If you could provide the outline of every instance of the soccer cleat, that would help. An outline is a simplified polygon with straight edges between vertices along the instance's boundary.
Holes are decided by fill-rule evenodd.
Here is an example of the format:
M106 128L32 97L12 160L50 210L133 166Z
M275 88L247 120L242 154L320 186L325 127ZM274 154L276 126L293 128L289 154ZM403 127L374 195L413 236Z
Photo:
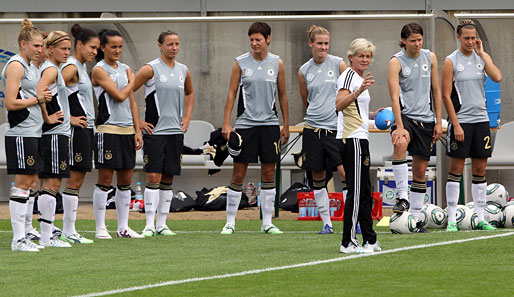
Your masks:
M12 241L11 246L11 250L14 251L33 252L38 252L39 250L38 248L34 247L27 243L27 239L23 238L19 240L15 242L16 241Z
M490 224L489 223L488 221L484 220L483 220L478 224L477 229L480 230L495 230L498 228L496 228Z
M65 248L69 248L73 246L67 242L61 241L60 239L56 238L51 238L49 241L45 242L40 240L39 242L41 246L48 247Z
M150 237L155 236L157 231L156 230L155 228L149 226L145 226L145 227L141 234L146 237Z
M454 222L450 222L452 223L448 223L446 230L446 232L457 232L459 231L456 223Z
M393 212L398 213L402 213L407 210L409 209L410 205L409 201L405 199L401 198L398 198L394 207L393 208Z
M421 222L417 222L416 225L414 233L429 233L429 231L424 228L421 224Z
M356 229L356 234L362 234L362 230L361 229L360 224L357 224Z
M31 240L32 241L39 240L41 236L39 232L34 228L31 229L33 230L31 230L26 234L26 238Z
M220 234L227 235L234 233L235 229L231 224L227 223L223 228L221 232L220 233Z
M101 228L96 230L95 237L95 238L100 239L112 239L112 238L108 231L105 227L103 227Z
M333 234L333 227L328 225L329 224L325 224L321 231L317 233L320 234Z
M60 238L62 234L62 230L55 226L53 226L52 235L53 238L56 239L60 239Z
M66 235L62 234L60 239L65 242L67 242L73 244L89 244L94 243L94 241L86 238L77 233L76 233L69 236L64 236Z
M358 253L356 254L365 253L372 253L373 251L373 250L365 248L359 245L357 245L357 246L352 243L350 243L347 248L342 245L340 247L340 253L349 254Z
M144 236L139 234L133 230L129 227L127 227L127 228L120 231L119 229L117 232L117 237L120 238L144 238Z
M282 234L285 232L283 232L278 228L272 224L265 227L261 227L261 233L272 234Z
M163 225L163 226L157 228L157 235L168 236L173 236L177 234L175 233L169 229L167 225Z
M362 247L364 248L372 251L373 252L380 252L382 250L381 247L380 243L377 241L376 240L375 244L369 244L369 242L365 242L367 243Z
M30 246L31 247L39 249L44 249L45 247L36 243L31 240L27 238L26 239L26 244Z

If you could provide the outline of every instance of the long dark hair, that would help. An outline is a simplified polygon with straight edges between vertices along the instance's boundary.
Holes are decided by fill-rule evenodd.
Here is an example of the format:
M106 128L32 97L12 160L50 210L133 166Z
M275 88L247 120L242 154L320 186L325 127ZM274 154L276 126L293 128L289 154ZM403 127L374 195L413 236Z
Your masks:
M77 41L81 41L82 44L86 44L90 40L94 38L99 38L99 35L95 32L87 28L83 28L78 24L74 24L71 29L71 34L74 38L74 47L76 47L77 43Z
M404 25L401 31L401 37L402 39L406 39L412 34L421 34L419 35L423 36L423 29L420 24L414 23L410 23L405 25ZM405 48L405 44L400 40L399 46L403 48Z
M100 40L100 45L105 45L109 42L108 37L110 37L117 36L122 37L121 33L115 30L107 29L103 29L98 33ZM98 53L96 57L96 60L99 61L103 60L104 56L104 52L99 47Z

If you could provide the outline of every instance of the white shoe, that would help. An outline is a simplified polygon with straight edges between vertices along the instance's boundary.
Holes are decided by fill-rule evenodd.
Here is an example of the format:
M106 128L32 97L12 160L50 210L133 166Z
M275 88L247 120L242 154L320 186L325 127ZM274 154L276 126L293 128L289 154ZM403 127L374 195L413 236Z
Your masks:
M94 241L86 238L81 235L77 233L76 233L69 236L67 236L63 234L60 239L71 244L89 244L94 243Z
M173 236L177 234L172 231L171 231L167 225L163 225L163 226L158 227L156 231L157 231L157 235L169 236Z
M26 239L26 244L30 246L31 247L39 249L44 249L45 247L41 245L37 244L31 240L27 238Z
M377 240L375 244L369 244L367 241L366 243L363 247L366 249L368 249L374 252L380 252L382 250L381 247L380 243Z
M102 239L112 239L112 238L108 231L105 227L103 227L98 229L97 229L95 234L95 238Z
M117 237L120 238L145 238L145 236L139 234L133 230L129 227L125 228L127 229L119 230L117 232Z
M19 240L15 242L16 241L12 241L11 246L11 250L14 251L33 252L39 252L39 249L30 246L27 242L25 238L23 238Z
M55 238L53 238L46 242L40 240L40 245L44 246L45 247L49 247L64 248L68 248L72 247L71 244L68 243L60 240L61 239Z
M349 247L343 247L345 246L341 245L340 250L341 253L347 254L358 253L356 254L363 253L370 253L374 252L370 249L363 248L361 245L356 246L352 243L351 243L347 246Z
M141 234L145 237L150 237L155 236L157 232L156 229L150 226L145 226L145 227Z
M228 223L223 227L223 228L221 232L220 233L220 234L227 235L234 233L235 229L236 228L232 225Z
M33 228L26 233L26 238L32 240L39 240L41 236L39 232L34 228Z

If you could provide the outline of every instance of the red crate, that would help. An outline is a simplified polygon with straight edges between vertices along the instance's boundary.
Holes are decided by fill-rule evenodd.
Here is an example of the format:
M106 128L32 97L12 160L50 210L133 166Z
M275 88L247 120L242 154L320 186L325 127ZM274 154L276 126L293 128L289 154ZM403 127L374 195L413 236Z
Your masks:
M308 221L321 220L317 208L313 192L303 192L297 193L297 197L299 209L298 220L301 221ZM336 221L342 221L344 218L344 202L343 193L328 193L330 202L331 220ZM373 209L372 220L379 220L383 218L382 201L382 194L379 192L372 192L373 204Z
M300 192L302 193L297 193L297 197L299 209L299 213L298 220L302 221L306 221L321 220L317 208L313 192ZM331 220L336 221L342 221L344 213L344 204L343 193L328 193L330 204Z

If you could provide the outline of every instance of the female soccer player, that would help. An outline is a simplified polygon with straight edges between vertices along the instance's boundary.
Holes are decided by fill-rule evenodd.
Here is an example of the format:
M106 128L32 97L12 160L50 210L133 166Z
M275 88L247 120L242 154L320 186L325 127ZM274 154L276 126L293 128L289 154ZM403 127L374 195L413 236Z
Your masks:
M115 171L117 175L117 185L115 200L118 226L117 237L132 238L143 238L143 236L134 231L128 226L130 198L130 186L135 163L135 151L141 148L142 142L139 125L140 120L133 92L134 76L129 66L119 62L122 51L123 39L120 33L114 30L103 30L99 33L100 41L100 49L96 58L98 62L92 70L92 82L98 102L98 112L96 120L97 132L95 136L95 166L98 170L98 179L93 196L93 202L96 226L96 238L103 239L111 239L105 224L105 212L109 188Z
M302 145L304 170L312 170L314 195L320 216L323 222L323 227L319 234L329 234L334 233L330 216L328 194L326 188L326 168L334 168L342 164L336 139L337 129L337 114L335 108L335 101L337 93L336 87L337 79L342 72L346 69L346 65L342 58L328 54L330 42L330 34L328 30L313 24L308 31L308 43L311 48L313 57L301 67L298 73L300 92L306 111Z
M394 208L394 212L402 212L409 208L410 212L417 221L416 232L428 232L420 225L419 216L423 204L426 191L426 170L432 151L434 143L439 140L442 134L442 103L436 55L428 50L422 49L423 43L423 29L418 23L411 23L404 26L401 31L401 39L400 46L404 49L393 56L388 65L388 85L395 122L391 129L392 143L394 147L393 158L393 172L395 179L399 198ZM407 190L408 186L408 167L406 157L407 150L412 156L412 180L410 203ZM436 122L431 108L433 98Z
M484 88L486 73L493 81L498 82L502 80L501 71L496 67L491 58L484 50L481 40L477 39L477 32L476 27L472 20L462 20L457 28L457 37L461 46L446 58L443 66L442 79L442 91L444 103L450 120L447 137L447 154L450 158L450 166L446 189L448 212L448 225L446 230L452 232L458 231L456 220L456 206L458 202L461 176L463 172L465 158L472 157L472 194L479 223L478 228L484 230L492 230L497 229L484 220L484 210L486 203L486 185L485 172L488 159L491 155L491 145L489 120L487 112Z
M232 68L228 95L226 101L222 133L224 137L228 140L233 129L230 123L230 119L238 88L240 89L235 130L242 138L242 148L239 156L235 157L232 176L227 193L227 222L220 234L232 234L235 229L235 220L241 197L243 183L249 163L257 163L260 159L261 165L262 190L260 195L263 219L261 232L269 234L279 234L284 233L272 224L272 218L276 193L274 180L275 164L280 159L280 139L284 145L289 137L289 125L288 102L285 83L285 69L282 61L278 56L268 52L268 48L271 38L271 29L268 24L261 22L253 22L248 31L251 51L236 58ZM281 131L275 105L276 97L277 92L283 119L283 127Z
M36 92L39 76L37 69L30 61L38 59L43 47L43 39L38 29L34 27L28 18L22 21L22 28L18 36L18 43L20 50L18 54L10 58L3 70L1 75L5 85L5 107L7 111L7 119L8 123L5 134L5 142L7 165L7 173L14 176L14 185L10 190L9 212L10 212L13 235L11 246L12 251L22 251L37 252L39 246L25 239L25 218L27 211L27 201L29 197L29 190L32 184L37 177L38 168L40 164L39 153L39 143L43 121L40 105L52 99L51 91Z
M62 68L62 75L66 84L70 113L71 132L70 147L70 178L68 178L62 195L64 212L63 217L63 232L61 239L70 243L83 243L81 244L93 243L93 241L82 236L76 231L75 226L78 205L79 191L83 183L86 172L90 172L92 168L92 155L94 140L94 135L93 131L95 112L93 98L93 90L91 82L86 69L86 62L92 62L95 58L100 45L100 41L97 33L87 28L83 28L78 24L74 24L71 29L71 33L75 39L74 44L75 50L73 56L69 57L67 61Z
M186 66L176 61L180 45L178 34L169 30L161 33L158 38L158 45L161 53L160 57L148 63L138 71L135 80L134 90L138 89L145 83L145 100L146 104L145 121L141 121L143 136L144 169L147 174L146 185L144 194L146 218L146 226L142 232L143 236L166 235L164 236L176 235L166 226L166 221L173 195L172 188L173 176L181 174L181 158L183 147L184 134L187 130L192 116L194 101L194 95L191 74ZM156 210L157 212L157 220L154 224Z
M368 130L370 97L368 89L375 82L371 73L363 74L369 67L375 52L375 47L369 40L358 38L351 42L347 53L350 67L343 72L339 78L337 84L338 91L336 101L336 109L343 112L343 124L338 126L338 131L342 131L342 140L340 148L341 157L345 170L347 180L348 194L345 201L343 234L340 253L362 253L382 250L376 238L376 234L373 230L373 221L371 215L372 203L370 173L369 134ZM363 248L356 239L356 229L358 221L360 223L364 244Z
M53 100L41 106L45 122L42 128L43 133L40 144L41 155L43 159L39 174L41 183L38 201L38 208L40 212L41 234L40 244L46 247L72 247L69 243L64 242L57 238L52 238L52 229L55 216L56 195L61 185L61 179L69 177L69 152L70 118L68 101L65 84L61 74L60 65L66 61L69 55L71 46L71 38L64 31L54 31L49 34L44 43L48 59L39 68L41 77L37 88L38 92L48 89L52 92Z

